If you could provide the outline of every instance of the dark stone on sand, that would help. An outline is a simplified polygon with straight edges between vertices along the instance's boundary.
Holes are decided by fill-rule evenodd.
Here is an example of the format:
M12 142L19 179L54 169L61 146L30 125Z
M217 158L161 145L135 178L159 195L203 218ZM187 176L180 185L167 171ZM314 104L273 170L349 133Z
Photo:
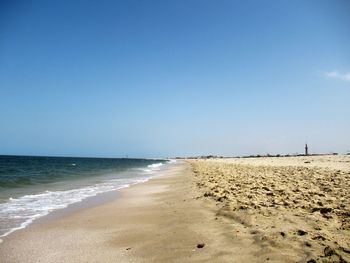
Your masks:
M306 262L308 263L316 263L316 260L312 259L311 259Z
M221 202L225 200L226 199L228 198L226 196L222 196L218 198L217 201Z
M324 251L324 255L327 256L331 256L335 254L335 250L328 246L326 247L325 247Z
M320 235L318 235L314 237L311 239L316 240L316 239L319 240L325 241L326 239L326 238Z
M284 237L287 235L283 232L280 232L281 236Z
M307 234L307 232L303 230L298 230L297 233L299 236L303 236Z
M304 244L306 245L304 246L311 247L312 246L311 243L310 244L307 240Z
M331 215L323 214L322 215L324 218L329 219L333 218Z
M325 214L328 213L332 211L332 208L322 207L314 207L313 209L312 207L312 212L317 212L318 210L321 214Z
M327 207L323 208L323 206L320 210L320 214L321 213L323 214L328 213L332 211L332 208L325 208Z
M198 245L197 243L197 248L199 248L199 249L204 247L206 245L203 243L199 243Z
M133 248L129 247L127 248L125 249L127 250L131 250Z
M347 217L350 217L350 211L343 211L345 212L341 212L340 215Z

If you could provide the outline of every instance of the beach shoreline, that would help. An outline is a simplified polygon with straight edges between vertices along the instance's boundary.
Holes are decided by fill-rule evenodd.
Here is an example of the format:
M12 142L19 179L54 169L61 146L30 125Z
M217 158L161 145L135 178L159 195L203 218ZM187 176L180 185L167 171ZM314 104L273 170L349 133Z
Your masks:
M347 187L349 183L349 156L326 156L321 158L310 157L274 158L189 160L181 161L171 165L157 176L144 183L136 184L112 193L105 199L89 205L55 212L25 229L17 231L5 238L0 247L1 262L176 262L349 262L349 229L348 220L345 214L349 207ZM333 196L338 196L342 203L337 201ZM295 187L300 187L300 192L294 191ZM312 210L315 202L318 208ZM326 189L333 187L332 192ZM325 210L319 209L321 204Z
M48 215L52 216L67 211L76 210L80 207L89 206L106 201L110 195L105 193L111 193L134 184L141 183L158 174L162 170L166 168L171 161L165 160L104 158L47 157L24 156L0 156L0 238L5 237L14 232L26 227L34 222L39 222Z
M155 177L144 183L133 185L118 191L118 197L105 203L76 210L56 217L43 219L22 230L17 231L6 237L0 247L1 262L124 262L178 262L189 262L195 260L209 263L214 255L223 262L228 262L236 249L228 249L230 243L224 234L225 230L217 219L215 213L215 209L208 204L204 204L199 199L192 180L193 179L189 165L183 162L179 162L163 172L161 176ZM197 244L204 244L204 248L197 248Z

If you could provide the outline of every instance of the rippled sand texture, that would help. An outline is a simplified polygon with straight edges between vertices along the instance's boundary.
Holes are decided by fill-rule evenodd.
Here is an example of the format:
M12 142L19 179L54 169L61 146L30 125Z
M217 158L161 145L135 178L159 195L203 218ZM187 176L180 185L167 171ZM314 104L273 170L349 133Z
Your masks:
M265 260L291 262L308 262L350 262L350 156L325 156L315 157L248 158L219 159L203 160L189 160L197 180L197 186L201 189L204 198L215 200L220 208L218 215L230 221L234 226L234 231L230 234L237 239L250 239L252 247L258 245L259 249L254 251L255 255Z

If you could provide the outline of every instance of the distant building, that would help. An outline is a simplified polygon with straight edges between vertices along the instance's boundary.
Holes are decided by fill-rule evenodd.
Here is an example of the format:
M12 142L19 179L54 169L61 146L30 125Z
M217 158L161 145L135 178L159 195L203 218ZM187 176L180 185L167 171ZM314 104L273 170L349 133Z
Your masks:
M308 153L308 146L306 142L305 147L305 154L307 157Z

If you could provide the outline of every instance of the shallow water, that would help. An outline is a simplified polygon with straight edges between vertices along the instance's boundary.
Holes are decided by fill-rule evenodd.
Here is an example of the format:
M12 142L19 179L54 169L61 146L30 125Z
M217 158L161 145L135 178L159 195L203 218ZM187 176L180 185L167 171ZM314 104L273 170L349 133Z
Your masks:
M31 223L36 219L48 214L52 211L63 208L92 196L126 187L132 184L143 182L155 175L170 162L167 160L94 158L49 157L11 156L0 156L0 237L6 236L14 231L25 227Z

